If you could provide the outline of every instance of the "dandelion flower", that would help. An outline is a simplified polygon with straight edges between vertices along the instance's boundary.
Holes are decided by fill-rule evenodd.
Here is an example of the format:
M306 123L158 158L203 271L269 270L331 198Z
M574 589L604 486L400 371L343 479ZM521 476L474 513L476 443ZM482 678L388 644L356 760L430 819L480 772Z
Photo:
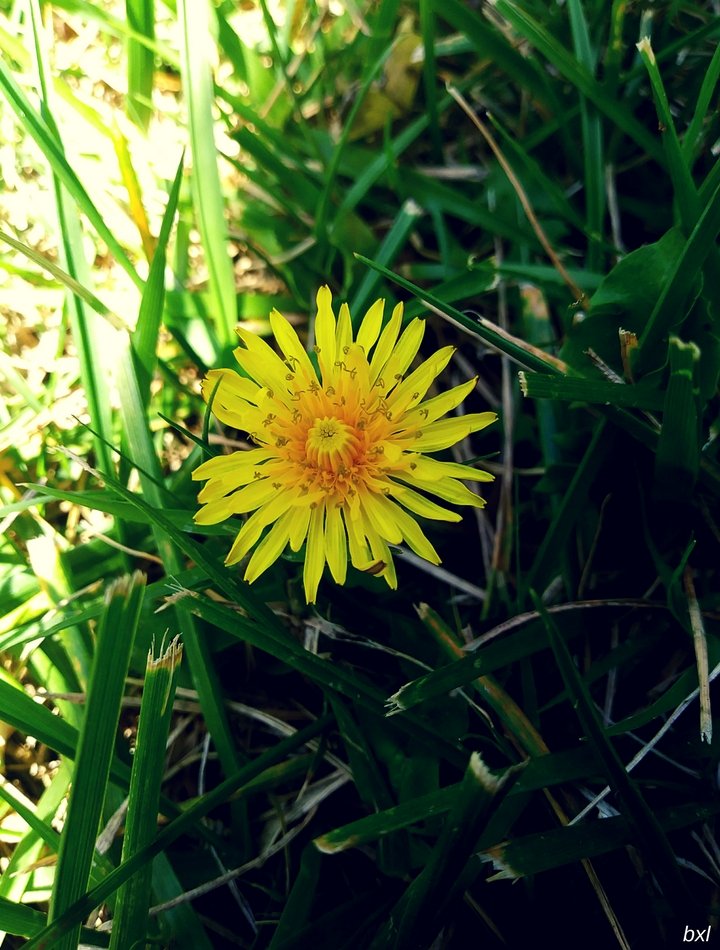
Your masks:
M425 454L443 450L496 420L492 411L444 418L474 389L476 378L425 400L431 384L449 362L455 348L445 346L407 375L423 339L424 321L415 318L401 334L402 304L397 305L383 330L383 301L377 301L367 312L354 337L348 305L342 304L336 321L328 286L318 291L315 330L318 373L290 323L276 309L270 316L271 327L284 360L257 335L238 329L242 345L233 353L246 376L229 369L211 370L203 383L203 394L220 422L249 434L254 448L210 459L194 470L193 479L208 481L197 497L203 505L194 518L201 525L215 524L238 514L248 514L225 561L228 566L239 562L254 548L243 576L251 584L282 555L288 544L296 553L305 542L304 585L307 602L313 604L326 562L336 583L345 583L348 560L358 569L383 576L391 588L398 586L390 546L405 542L417 555L437 565L441 560L414 516L444 521L461 521L460 515L427 498L429 493L449 503L481 507L485 504L461 480L490 481L493 476L470 466L437 460Z

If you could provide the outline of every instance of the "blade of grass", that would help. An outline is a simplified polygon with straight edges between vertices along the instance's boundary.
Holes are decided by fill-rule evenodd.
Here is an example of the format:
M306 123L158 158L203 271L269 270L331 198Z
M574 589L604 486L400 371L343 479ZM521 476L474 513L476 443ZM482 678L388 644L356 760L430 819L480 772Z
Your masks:
M60 840L60 834L53 828L49 822L40 817L37 811L27 805L16 788L3 777L0 781L0 796L43 842L53 850L58 851Z
M546 647L538 635L538 625L539 615L534 611L528 611L501 623L482 637L482 650L479 643L474 645L478 652L465 652L462 658L406 683L389 698L385 706L389 708L388 715L394 715L468 684L477 677L483 676L533 655ZM603 607L616 609L622 606L647 608L655 605L641 601L587 601L557 605L547 609L559 618L582 609L597 609ZM565 635L569 637L578 635L584 626L576 621L566 627ZM670 704L678 701L676 691ZM664 710L657 710L650 718L658 715ZM500 637L498 644L489 642ZM663 611L668 608L662 604Z
M126 0L125 5L127 24L134 34L142 35L148 41L142 43L134 36L128 38L126 45L128 85L126 107L129 115L143 131L147 130L152 114L152 96L154 72L154 55L151 44L154 39L155 18L154 13L154 0Z
M546 373L563 373L565 368L562 362L502 330L487 320L470 316L456 309L429 291L426 291L380 264L360 254L354 254L356 258L394 283L404 288L414 295L423 303L507 355L522 367Z
M496 10L551 63L569 83L590 101L606 116L640 146L642 150L663 166L662 150L658 142L634 116L626 106L607 92L604 88L584 67L546 28L527 11L510 0L496 0Z
M588 239L587 265L590 270L597 271L602 269L603 264L601 247L599 242L602 237L605 206L605 180L603 150L603 133L600 115L593 105L588 103L586 96L581 95L580 102L582 131L586 218L586 235ZM568 5L575 55L578 61L594 80L596 69L597 55L591 43L586 17L580 0L569 0Z
M537 399L549 399L606 404L628 408L637 408L647 410L662 410L666 397L652 384L625 385L597 379L586 379L579 377L552 377L544 374L520 372L519 374L521 390L524 396Z
M33 937L41 931L45 924L45 915L40 911L23 904L0 898L0 930L8 934L26 937Z
M285 633L278 634L266 626L251 625L240 616L236 610L194 592L188 592L187 602L188 610L230 634L285 662L320 686L336 692L358 704L377 716L382 716L384 694L364 677L323 659L308 651ZM410 734L419 737L429 749L434 749L436 754L455 762L461 754L455 743L441 740L431 724L420 720L411 719L400 726Z
M127 196L127 210L140 235L144 253L148 261L152 261L155 245L155 241L150 231L150 227L147 213L143 199L142 189L134 163L125 129L121 125L122 120L115 118L109 125L108 131L111 138L117 159L120 174Z
M228 251L228 238L224 212L224 203L218 169L213 126L213 87L209 51L211 40L209 0L178 0L178 18L181 30L181 54L183 86L187 110L192 162L191 176L193 200L209 276L209 287L217 335L223 347L230 347L234 340L234 329L237 319L237 308L233 267Z
M97 456L103 466L110 466L112 459L106 443L113 436L109 393L104 379L107 367L105 341L96 323L88 317L82 298L67 292L66 297L71 327L80 363L81 377L87 400L92 424L99 436L95 441ZM56 169L52 166L53 186L58 226L61 263L76 283L87 284L89 275L85 260L82 235L79 221L69 208L68 191L63 187ZM52 115L45 50L38 0L31 0L30 5L34 56L41 94L41 117L52 136L58 152L64 154L63 146Z
M378 263L390 267L406 243L408 236L417 223L418 219L424 212L413 199L408 199L403 204L378 249L376 259ZM379 273L367 272L364 277L354 296L350 305L350 309L354 322L359 321L361 312L375 293L381 278Z
M91 200L74 171L68 163L54 133L33 107L16 82L7 66L0 59L0 89L16 114L21 125L36 142L49 162L53 172L65 187L79 209L87 218L115 258L127 273L138 288L142 289L143 283L126 253L106 223L104 218Z
M132 347L131 339L127 338L120 358L118 387L121 401L121 413L132 459L137 465L144 497L152 510L162 510L170 500L170 494L163 484L159 462L149 429L138 370L138 361ZM239 767L239 756L232 734L223 700L223 693L209 646L192 617L181 603L174 608L177 620L177 629L182 630L193 682L199 694L201 706L223 767L228 776ZM152 530L156 545L166 571L171 576L183 567L174 543L156 523L152 521ZM155 311L163 307L161 298L155 297ZM154 320L149 306L146 315L149 321Z
M459 873L471 859L481 831L519 776L522 766L511 767L499 777L491 773L477 752L472 752L464 777L456 792L450 811L443 825L443 829L426 865L394 907L387 922L379 931L371 946L371 950L410 948L433 939L442 925L448 909L458 897L457 888Z
M233 796L241 795L243 787L267 769L289 756L297 749L324 731L331 723L333 717L326 715L267 750L233 776L224 781L184 810L182 814L159 832L153 841L116 868L101 883L81 897L58 918L26 944L26 950L54 950L62 936L73 930L77 924L95 908L101 905L152 858L166 849L183 834L193 831L203 818L217 807L224 804Z
M667 276L663 289L646 323L637 348L633 354L633 371L639 373L649 368L648 353L652 353L654 347L678 321L678 315L684 312L696 281L715 242L720 229L720 185L718 185L699 217L688 238L684 247Z
M2 796L28 824L29 829L17 843L0 877L0 897L20 904L29 886L31 872L48 847L56 854L59 847L60 835L52 828L51 823L66 795L72 772L67 762L62 762L49 785L43 792L37 804L24 805L24 801L18 801L19 792L6 780L2 781Z
M449 83L447 87L450 94L460 106L481 134L513 188L524 213L544 251L573 295L573 300L586 306L587 299L585 293L572 279L548 238L534 210L525 190L510 164L488 129L464 97Z
M538 834L517 837L499 844L485 846L485 860L491 859L499 872L488 880L514 879L536 874L576 862L586 857L594 857L633 843L635 832L631 821L623 817L607 817L599 821L555 829ZM703 822L719 812L720 806L716 801L677 807L660 809L655 820L662 834ZM481 841L481 847L486 843Z
M275 950L284 943L294 941L302 928L308 924L320 875L321 857L311 843L304 848L300 861L300 866L291 891L284 905L283 911L269 945L268 950Z
M370 68L363 82L354 99L353 104L345 122L341 135L325 171L323 182L323 188L319 198L315 215L314 232L319 239L325 239L327 228L327 220L332 192L338 172L339 165L345 148L349 140L354 120L363 104L373 82L392 52L390 45ZM343 217L339 211L336 216L336 223Z
M689 897L674 854L660 823L641 795L636 784L629 776L618 754L605 732L600 715L575 664L565 641L551 617L536 594L532 591L535 608L540 614L560 672L582 728L604 765L609 784L615 791L637 839L661 886L665 901L676 910L678 917L682 917L683 908L689 905Z
M680 143L664 84L649 39L645 36L637 46L642 60L649 74L660 125L663 130L665 148L677 212L684 233L691 238L708 208L703 209L699 195L692 177L690 164ZM720 256L714 234L704 250L703 263L706 258L704 295L716 320L720 315L720 302L713 291L716 285L716 276L720 268Z
M325 854L332 854L369 843L398 830L422 823L438 815L446 814L453 805L461 783L456 783L427 794L419 796L383 811L356 820L325 833L313 840L314 847ZM542 754L529 758L517 781L509 791L510 796L526 796L528 792L540 790L565 783L592 779L602 774L602 766L589 748L576 748L567 752Z
M177 638L156 658L149 652L145 683L142 696L129 794L121 861L125 861L151 842L157 827L157 817L165 758L165 751L175 690L177 670L182 658L182 649ZM147 864L119 889L114 911L111 950L129 950L145 942L150 897L151 865Z
M142 297L136 327L132 336L132 348L139 364L138 373L143 377L139 381L143 404L147 405L150 383L155 368L157 340L161 322L165 298L165 270L167 254L167 246L176 212L183 172L184 158L183 154L170 190L155 251Z
M127 325L120 316L115 314L85 286L51 260L27 245L19 241L0 229L0 240L6 243L51 274L74 295L86 303L101 316L105 318L112 327L119 330L127 330Z
M669 342L670 375L665 394L662 427L655 459L654 488L664 498L690 497L698 474L700 457L700 438L698 412L697 364L701 353L694 343L685 343L674 335Z
M529 571L522 580L520 603L525 599L531 588L537 588L543 590L552 578L553 571L557 569L557 553L565 544L582 510L596 475L611 452L613 440L605 419L600 419L595 424L590 443L575 471L569 487L565 491L549 526L544 535Z
M684 232L688 234L697 222L701 208L696 188L690 172L689 166L681 147L665 89L648 36L644 38L636 45L649 76L663 136L669 173L673 184L676 205Z
M442 138L438 122L437 99L438 91L436 53L436 31L435 16L432 6L432 0L420 0L419 7L421 33L423 41L423 83L425 98L425 109L429 117L429 129L435 160L439 162L442 158Z
M78 740L77 730L67 722L55 715L47 708L38 704L18 686L11 685L5 679L0 679L0 707L3 711L3 720L12 725L21 732L33 736L61 754L71 759L75 759ZM129 769L117 761L113 766L112 772L114 780L127 783L129 779Z
M703 128L714 91L720 77L720 46L716 46L711 61L706 70L696 104L692 120L683 137L682 146L683 157L690 171L696 157L703 132Z
M145 587L145 576L137 572L133 575L119 578L110 584L106 594L105 609L100 624L85 710L85 718L80 733L71 795L60 845L49 914L51 922L61 916L85 891L88 884L103 803L109 776L122 696ZM57 950L73 950L77 947L80 929L78 923L56 943Z
M431 0L437 15L453 26L457 31L470 40L484 62L499 68L504 76L509 77L522 89L530 91L532 95L548 105L548 87L536 62L515 49L504 34L461 0Z

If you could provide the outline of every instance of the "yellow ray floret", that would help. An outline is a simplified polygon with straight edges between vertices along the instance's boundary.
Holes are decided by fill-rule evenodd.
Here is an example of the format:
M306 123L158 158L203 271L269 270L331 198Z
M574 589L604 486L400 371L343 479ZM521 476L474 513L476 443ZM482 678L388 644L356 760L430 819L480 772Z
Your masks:
M207 460L193 472L194 480L207 480L198 497L203 506L194 517L198 524L215 524L237 514L248 514L225 561L231 566L252 552L243 575L250 584L280 557L288 545L296 552L305 544L304 586L307 603L314 603L325 564L338 585L346 580L348 561L359 569L383 577L392 588L398 585L389 544L406 543L416 554L436 564L441 560L414 516L458 522L461 516L426 497L427 493L452 504L482 507L485 501L465 486L464 481L491 481L491 474L466 465L441 461L424 454L445 449L496 420L494 412L474 413L443 418L474 389L475 379L426 400L427 392L452 357L453 347L444 347L408 373L421 347L425 322L416 318L402 330L402 303L397 306L383 329L384 301L378 301L369 308L355 335L348 306L343 304L336 320L329 287L318 290L315 331L318 373L292 326L276 309L269 320L282 357L257 336L242 330L235 356L245 376L228 369L212 370L203 383L202 392L219 421L247 433L255 448Z

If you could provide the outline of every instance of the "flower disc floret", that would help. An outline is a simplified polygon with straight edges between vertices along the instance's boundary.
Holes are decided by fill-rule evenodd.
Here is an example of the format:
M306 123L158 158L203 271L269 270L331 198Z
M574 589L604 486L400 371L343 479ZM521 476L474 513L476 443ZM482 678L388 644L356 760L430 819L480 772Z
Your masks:
M304 587L308 603L314 602L326 562L336 583L345 583L348 561L361 570L382 575L393 589L398 584L389 544L405 543L418 555L436 564L441 560L413 516L456 522L461 516L426 497L428 493L450 503L483 507L484 500L465 486L463 480L490 481L493 476L474 467L432 459L426 453L445 449L496 420L494 412L474 413L444 418L474 389L476 378L426 400L430 387L452 357L453 347L444 347L407 374L421 346L425 322L416 318L402 331L402 304L398 305L383 328L383 300L372 304L354 336L348 307L344 303L335 319L329 287L318 291L315 332L318 373L290 323L276 310L269 320L283 358L259 337L239 328L241 344L233 353L245 376L228 369L211 370L202 385L203 394L220 422L246 433L255 448L209 459L193 472L193 479L208 480L197 497L203 506L194 517L198 524L215 524L237 514L248 514L225 561L232 566L252 551L244 576L249 583L255 580L289 547L296 552L305 544Z

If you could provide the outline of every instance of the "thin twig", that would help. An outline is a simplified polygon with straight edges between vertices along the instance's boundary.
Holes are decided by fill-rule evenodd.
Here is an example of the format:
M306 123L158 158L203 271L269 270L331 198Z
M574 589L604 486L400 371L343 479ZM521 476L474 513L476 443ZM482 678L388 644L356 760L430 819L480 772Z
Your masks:
M658 731L629 762L625 768L628 773L633 770L638 763L642 761L672 726L679 717L698 695L701 690L697 686L674 711ZM609 794L611 790L610 786L606 786L587 806L570 821L570 825L578 823ZM713 670L708 679L712 681L720 672L720 662Z
M712 741L712 734L713 728L708 673L708 646L702 616L695 590L691 566L687 565L683 573L683 580L687 598L698 675L700 704L700 739L710 744Z

